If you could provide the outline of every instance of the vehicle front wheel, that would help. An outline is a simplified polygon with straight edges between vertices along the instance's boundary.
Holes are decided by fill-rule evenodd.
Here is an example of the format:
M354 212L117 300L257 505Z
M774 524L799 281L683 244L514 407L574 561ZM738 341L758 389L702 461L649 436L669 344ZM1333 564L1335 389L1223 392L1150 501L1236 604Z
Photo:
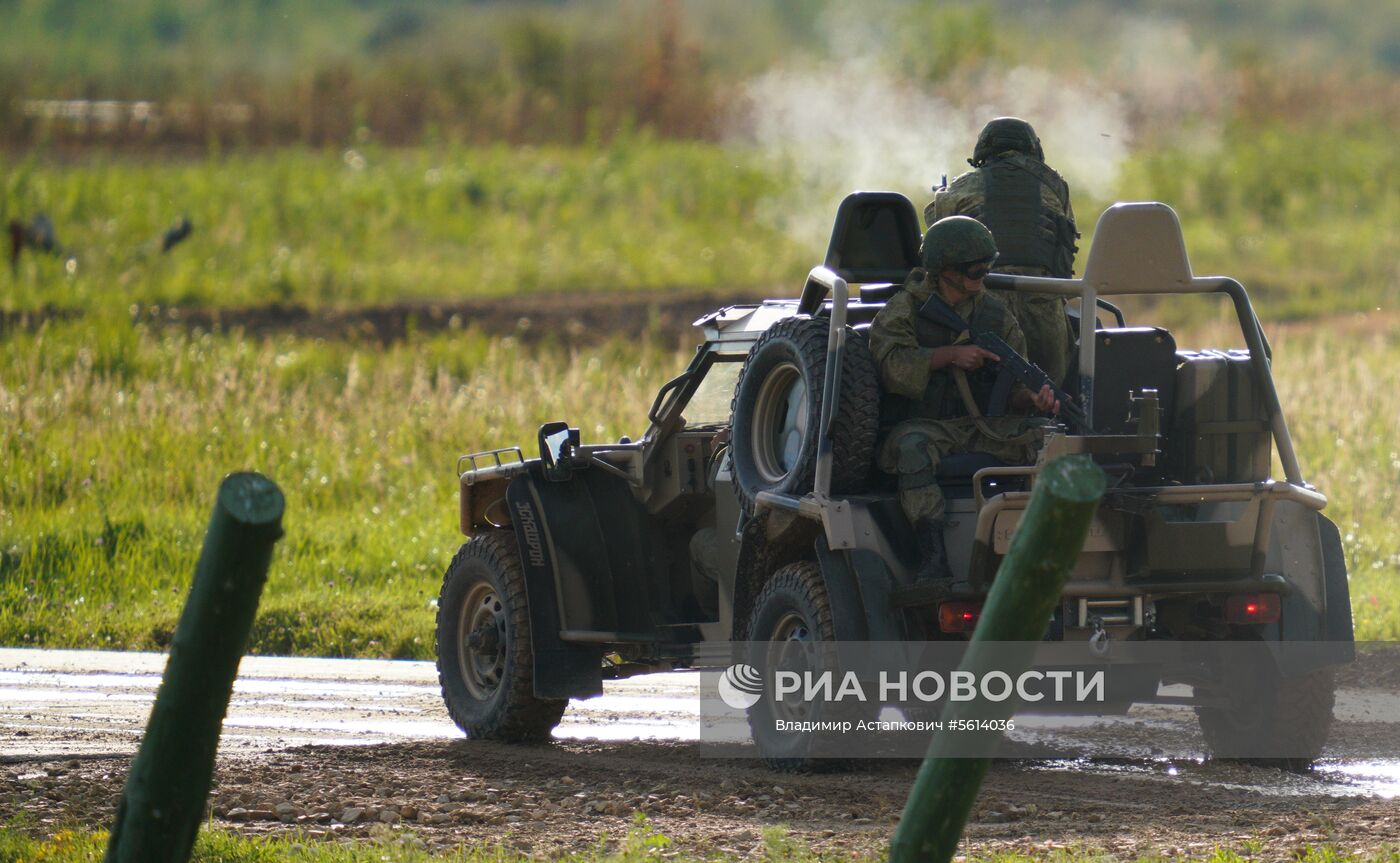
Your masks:
M460 548L445 573L438 604L436 631L437 667L444 700L452 719L471 739L491 739L512 742L534 742L548 739L567 706L567 699L541 699L534 696L531 637L524 576L514 536L507 530L484 531Z

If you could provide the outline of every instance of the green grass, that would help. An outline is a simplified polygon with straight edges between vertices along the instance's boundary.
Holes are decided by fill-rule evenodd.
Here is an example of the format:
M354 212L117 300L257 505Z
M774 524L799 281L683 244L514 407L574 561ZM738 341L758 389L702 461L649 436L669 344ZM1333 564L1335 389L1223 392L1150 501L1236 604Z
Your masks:
M1220 137L1215 150L1176 145L1142 149L1128 159L1118 186L1120 198L1135 200L1158 200L1171 204L1179 214L1196 274L1233 275L1245 284L1265 318L1299 318L1345 310L1393 309L1400 294L1400 233L1392 228L1400 219L1400 152L1393 144L1396 132L1390 123L1361 122L1347 126L1301 126L1282 121L1232 123Z
M367 148L350 153L291 150L169 162L102 157L79 164L0 156L0 219L47 211L76 261L27 256L15 275L0 267L0 304L10 310L57 306L78 316L0 337L0 643L158 649L170 638L220 477L232 470L260 469L288 493L287 537L280 545L252 644L258 653L428 657L438 578L457 544L452 464L460 452L531 441L538 422L563 418L580 424L591 441L638 434L657 386L685 365L690 349L654 339L572 350L548 343L534 348L469 330L409 337L386 350L367 342L180 332L130 323L131 304L231 306L294 302L320 307L483 296L509 305L513 296L686 287L793 295L806 268L819 260L825 237L790 237L771 214L790 214L793 175L756 157L705 144L656 142L641 134L601 148ZM1211 156L1168 143L1133 154L1123 172L1125 197L1167 199L1181 214L1195 270L1241 276L1265 319L1391 306L1400 242L1400 158L1383 125L1306 129L1268 122L1228 128ZM1400 361L1396 340L1381 330L1349 341L1325 331L1292 333L1280 342L1276 369L1306 472L1334 501L1329 513L1347 536L1359 638L1400 638L1396 485L1400 477L1392 430L1400 398L1378 382ZM185 211L195 220L195 236L164 257L147 247L168 223ZM1209 303L1158 305L1162 322L1200 321ZM1096 208L1079 207L1087 233Z
M228 831L205 829L199 833L191 858L192 863L384 863L517 863L537 859L534 855L500 846L461 846L449 851L433 851L414 833L384 831L372 839L342 842L300 838L249 838ZM102 860L108 838L106 832L66 829L45 838L35 838L13 827L0 829L0 863L96 863ZM613 842L601 835L594 850L557 857L566 863L628 863L664 859L684 861L703 859L691 856L678 856L669 848L672 840L654 830L640 815L634 827ZM824 858L791 842L779 829L771 829L764 835L770 852L762 859L813 863Z
M315 306L506 296L542 292L611 292L682 287L727 290L797 280L814 257L756 215L760 204L783 195L784 178L759 167L755 159L703 144L654 142L640 135L604 148L438 148L397 150L369 147L341 152L288 151L181 161L94 158L80 165L0 156L0 222L46 212L75 261L27 254L17 274L0 271L0 306L11 308L125 309L132 303L232 306L295 302ZM183 213L193 219L194 235L167 255L159 255L152 245Z
M537 859L534 855L498 846L460 847L450 851L432 851L412 832L394 833L387 831L368 841L342 842L297 838L248 838L228 831L204 829L199 835L191 858L192 863L378 863L515 863ZM35 839L16 829L0 829L0 863L95 863L102 860L107 840L107 833L82 830L62 830L47 838ZM556 858L567 863L638 863L649 860L670 859L684 862L703 858L677 855L669 849L671 841L639 818L636 826L618 841L610 843L602 836L594 850ZM776 829L767 833L770 850L763 860L817 861L823 858L789 841Z
M1328 516L1340 527L1346 552L1357 640L1400 641L1400 487L1400 443L1395 436L1395 418L1400 415L1400 396L1380 382L1391 378L1400 361L1400 333L1383 325L1372 329L1335 331L1324 326L1302 333L1293 330L1274 339L1276 378L1304 475L1329 496Z
M342 151L287 150L164 161L100 156L81 163L0 155L0 221L46 213L75 259L26 255L16 273L0 268L0 309L125 310L134 303L223 307L288 303L325 307L540 294L700 289L735 294L793 293L806 269L822 260L829 220L846 188L798 188L799 171L754 152L698 143L660 142L641 134L594 148L441 147L390 149L371 145ZM1369 120L1344 126L1301 127L1283 120L1231 122L1209 148L1161 140L1132 153L1122 167L1116 198L1163 201L1178 210L1196 273L1234 275L1246 284L1264 320L1392 307L1400 289L1400 232L1400 159L1394 122ZM153 243L182 213L191 216L196 232L168 255L157 254ZM1104 200L1075 195L1082 233L1081 271ZM1174 304L1162 312L1170 320L1189 318ZM811 219L814 200L825 213Z
M431 851L411 832L384 834L371 841L351 844L296 838L250 838L219 830L202 830L191 857L192 863L380 863L521 863L539 858L531 854L499 847L462 847L449 851ZM1198 856L1149 854L1130 859L1108 850L1081 847L1060 849L1040 854L967 850L967 863L1210 863L1248 863L1258 859L1263 847L1256 841L1242 841L1239 848L1217 847L1211 854ZM107 837L102 831L62 830L47 838L33 838L13 828L0 828L0 863L96 863L102 859ZM595 849L554 858L569 863L640 863L656 859L685 863L735 860L731 855L699 855L672 847L674 843L639 816L636 824L624 837L612 842L601 836ZM775 863L817 863L840 860L850 863L876 863L887 858L884 853L820 852L789 836L781 827L766 828L762 856L747 858ZM1362 853L1345 851L1329 844L1290 849L1290 858L1298 863L1395 863L1398 854L1391 848Z
M640 434L655 389L685 363L672 345L618 340L584 353L545 346L527 351L509 339L488 339L472 332L446 333L391 347L282 337L257 342L233 336L160 334L119 321L58 324L0 344L0 643L82 647L160 648L167 642L187 589L218 483L230 470L257 469L277 481L287 495L286 538L279 544L250 649L258 653L430 657L433 608L441 573L461 539L456 527L455 458L468 450L531 441L539 422L567 417L595 441Z
M220 477L232 470L258 469L279 483L287 495L286 536L279 545L250 648L257 653L428 658L432 650L433 606L442 572L458 544L454 459L462 452L531 441L540 422L567 418L592 442L639 434L656 388L685 365L691 351L660 339L615 340L587 349L524 345L470 331L416 335L393 347L282 336L262 339L154 330L118 319L50 323L38 334L15 334L0 343L0 644L157 649L166 645L184 598ZM1320 326L1275 334L1275 371L1306 477L1332 497L1328 513L1344 533L1359 639L1400 639L1400 457L1392 432L1400 395L1373 382L1400 363L1400 336L1387 331L1345 335ZM1182 337L1183 346L1214 344Z

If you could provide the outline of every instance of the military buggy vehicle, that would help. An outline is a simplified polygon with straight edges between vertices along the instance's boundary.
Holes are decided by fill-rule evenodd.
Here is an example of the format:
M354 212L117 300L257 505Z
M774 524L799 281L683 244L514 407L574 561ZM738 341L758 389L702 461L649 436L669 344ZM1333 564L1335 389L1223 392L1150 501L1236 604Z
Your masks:
M854 193L839 207L825 263L811 271L798 298L727 307L697 320L705 338L688 367L662 387L649 411L650 426L637 441L586 445L564 421L543 426L530 455L517 446L465 455L459 461L461 530L468 538L446 571L438 607L436 640L441 686L450 715L470 737L523 742L547 738L571 699L600 694L605 679L667 669L730 665L731 642L956 640L968 638L1041 466L1060 453L1088 453L1107 470L1111 485L1045 637L1051 640L1332 642L1351 650L1352 626L1345 565L1336 527L1321 512L1327 499L1304 480L1270 373L1270 349L1242 286L1230 278L1193 276L1175 212L1160 203L1118 204L1102 214L1083 278L1066 280L992 275L987 284L1077 296L1085 325L1068 386L1091 421L1088 434L1047 427L1039 465L1004 465L977 454L948 457L938 470L949 504L946 541L953 580L917 581L918 545L897 503L894 479L873 468L876 443L889 425L864 330L918 261L920 225L909 199L895 193ZM1279 685L1262 701L1227 675L1193 680L1197 715L1208 745L1218 752L1243 739L1276 742L1312 758L1327 740L1333 702L1331 667L1280 671ZM1248 350L1185 350L1162 327L1128 326L1106 296L1223 293L1233 304ZM778 766L800 764L783 745L750 719L760 751ZM1276 453L1284 478L1270 477Z

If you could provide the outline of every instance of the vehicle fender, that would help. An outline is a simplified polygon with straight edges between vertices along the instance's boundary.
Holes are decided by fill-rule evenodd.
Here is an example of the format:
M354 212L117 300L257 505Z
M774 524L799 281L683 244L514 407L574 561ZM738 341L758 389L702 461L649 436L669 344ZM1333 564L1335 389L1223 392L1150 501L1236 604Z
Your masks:
M527 602L530 618L535 695L539 698L584 698L602 694L601 650L598 646L565 642L559 637L562 627L557 588L557 562L559 557L540 503L535 480L527 474L513 478L505 494L521 557L526 584Z

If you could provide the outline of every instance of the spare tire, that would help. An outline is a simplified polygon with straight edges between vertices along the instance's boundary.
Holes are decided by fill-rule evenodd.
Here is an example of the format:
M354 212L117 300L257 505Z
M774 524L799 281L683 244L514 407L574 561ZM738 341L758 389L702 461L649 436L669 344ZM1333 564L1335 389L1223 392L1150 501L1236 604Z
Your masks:
M737 381L732 404L731 454L736 492L745 511L751 513L757 492L768 490L791 494L805 494L813 489L817 456L817 442L826 369L829 320L802 317L783 320L771 327L752 347ZM859 491L871 474L879 421L879 387L875 364L865 335L848 328L842 366L840 390L832 421L832 493Z

